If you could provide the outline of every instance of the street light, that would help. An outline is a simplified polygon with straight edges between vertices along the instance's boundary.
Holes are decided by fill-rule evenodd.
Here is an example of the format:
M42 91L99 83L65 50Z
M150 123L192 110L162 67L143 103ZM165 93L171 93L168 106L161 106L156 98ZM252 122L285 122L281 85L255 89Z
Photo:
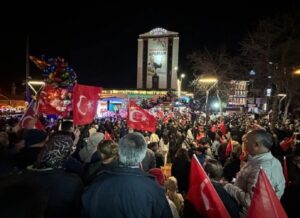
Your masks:
M185 74L181 74L180 77L180 79L177 79L178 87L178 97L181 97L182 81L182 79L185 78Z
M199 83L212 84L206 91L206 103L205 107L206 113L205 123L207 126L208 122L209 113L208 110L208 99L210 90L217 85L218 81L218 79L216 78L201 78L200 80L199 78Z
M293 74L298 76L299 74L300 76L300 68L298 68L294 70L293 73Z

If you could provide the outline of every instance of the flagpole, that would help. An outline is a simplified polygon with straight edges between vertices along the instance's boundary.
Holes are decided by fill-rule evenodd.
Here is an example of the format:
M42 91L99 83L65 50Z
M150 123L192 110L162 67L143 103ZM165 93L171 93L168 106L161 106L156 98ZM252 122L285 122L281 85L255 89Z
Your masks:
M27 35L26 40L26 70L25 85L26 91L25 89L26 96L26 100L29 104L30 100L30 91L28 83L29 77L29 35Z

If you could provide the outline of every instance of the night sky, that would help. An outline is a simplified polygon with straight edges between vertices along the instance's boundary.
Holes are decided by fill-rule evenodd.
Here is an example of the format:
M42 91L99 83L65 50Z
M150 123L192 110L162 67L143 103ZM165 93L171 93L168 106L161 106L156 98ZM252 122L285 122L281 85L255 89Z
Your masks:
M78 75L78 81L83 84L101 86L105 88L136 88L137 43L138 35L157 27L161 27L171 31L179 32L180 41L179 56L179 71L188 74L192 78L186 56L192 52L205 47L212 51L223 45L234 55L238 54L240 47L239 43L248 32L254 29L258 19L284 12L295 13L299 12L297 1L283 1L279 3L263 4L251 1L238 3L216 3L209 5L200 3L197 5L181 1L181 5L173 6L163 6L157 1L150 1L145 5L140 7L140 9L116 3L111 6L95 5L91 4L87 6L81 5L71 8L67 6L51 5L25 10L21 7L14 8L10 16L0 14L0 25L1 29L0 40L0 71L1 75L0 86L3 92L10 92L10 87L13 80L17 84L19 92L23 90L22 81L25 77L25 65L26 35L30 36L30 55L52 57L64 57L76 71ZM30 75L34 78L41 77L41 72L31 63L30 68Z

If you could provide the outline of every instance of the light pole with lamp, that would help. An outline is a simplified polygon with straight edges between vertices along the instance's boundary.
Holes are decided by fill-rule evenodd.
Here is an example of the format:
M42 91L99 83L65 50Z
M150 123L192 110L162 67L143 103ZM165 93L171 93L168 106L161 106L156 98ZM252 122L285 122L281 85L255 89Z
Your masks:
M180 77L180 79L177 79L178 89L178 97L180 98L181 97L182 85L182 79L185 78L185 74L181 74Z
M205 123L207 126L208 122L209 115L208 106L208 99L210 90L216 86L218 82L218 79L214 78L201 78L203 79L199 79L199 83L212 84L206 91L206 103L205 108L206 114Z

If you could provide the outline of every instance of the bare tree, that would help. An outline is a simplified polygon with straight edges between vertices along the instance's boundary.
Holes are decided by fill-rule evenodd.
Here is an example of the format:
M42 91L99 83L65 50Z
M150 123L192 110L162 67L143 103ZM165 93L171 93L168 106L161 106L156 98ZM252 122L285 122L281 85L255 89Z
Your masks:
M193 80L191 84L194 88L195 94L204 93L210 88L211 84L207 84L199 82L201 78L206 77L213 77L218 79L218 82L216 86L216 94L219 102L221 117L222 115L222 101L227 101L228 95L229 95L230 87L228 82L232 79L236 78L236 76L242 76L236 73L235 68L235 61L226 51L224 47L215 52L211 52L207 49L200 51L192 53L189 57L192 66L192 70L194 74L195 79Z
M282 15L277 17L264 19L259 22L256 29L248 35L242 43L242 55L246 61L245 63L256 71L256 78L255 83L262 89L266 88L266 84L272 85L276 88L273 93L273 101L272 110L273 114L272 125L273 129L275 123L278 118L278 99L277 94L284 92L287 96L287 102L285 106L285 113L286 115L294 95L296 94L299 81L292 75L292 69L299 64L300 54L300 26L299 17L288 15Z

